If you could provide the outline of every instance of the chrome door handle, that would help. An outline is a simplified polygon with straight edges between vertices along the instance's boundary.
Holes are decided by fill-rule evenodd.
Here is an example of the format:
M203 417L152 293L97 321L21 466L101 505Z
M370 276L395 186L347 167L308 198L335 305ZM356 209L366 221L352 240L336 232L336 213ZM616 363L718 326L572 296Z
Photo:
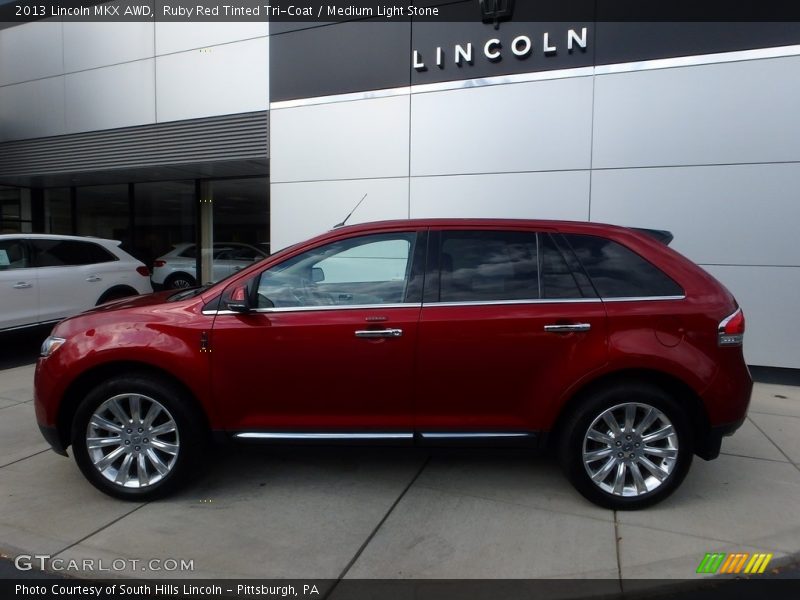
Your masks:
M27 282L21 281L22 282L18 282L12 287L15 289L27 289L32 287L32 284Z
M401 337L403 333L403 329L384 329L380 330L355 330L355 336L359 338L365 338L369 339L378 338L394 338Z
M559 333L582 332L589 331L592 326L588 323L578 323L574 324L553 324L544 326L544 331L551 333Z
M102 277L101 277L97 275L91 275L85 279L88 282L97 282L102 281Z

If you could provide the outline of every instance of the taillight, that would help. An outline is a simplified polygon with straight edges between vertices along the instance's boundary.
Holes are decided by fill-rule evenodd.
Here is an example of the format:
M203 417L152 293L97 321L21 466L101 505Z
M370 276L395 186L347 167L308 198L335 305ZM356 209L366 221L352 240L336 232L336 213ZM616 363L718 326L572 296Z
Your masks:
M140 266L136 268L136 270L139 274L143 276L148 277L150 276L150 271L148 267L144 266Z
M740 307L732 314L721 321L718 327L718 342L720 346L742 346L745 329L745 317Z
M166 265L166 261L164 260L160 260L160 259L154 261L154 266L155 268L162 267Z

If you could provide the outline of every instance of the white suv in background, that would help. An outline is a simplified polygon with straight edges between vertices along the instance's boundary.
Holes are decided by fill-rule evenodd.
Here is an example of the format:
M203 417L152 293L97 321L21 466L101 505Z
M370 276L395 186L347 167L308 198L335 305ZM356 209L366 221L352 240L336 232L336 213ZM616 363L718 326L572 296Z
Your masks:
M108 301L152 292L148 269L144 264L120 249L118 241L95 238L42 234L0 234L0 331L61 320Z
M197 248L195 244L189 243L182 243L174 246L171 251L155 260L151 279L154 287L162 287L166 289L177 289L197 286L196 268ZM230 242L232 243L215 243L213 254L213 281L218 281L266 257L266 253L248 244Z

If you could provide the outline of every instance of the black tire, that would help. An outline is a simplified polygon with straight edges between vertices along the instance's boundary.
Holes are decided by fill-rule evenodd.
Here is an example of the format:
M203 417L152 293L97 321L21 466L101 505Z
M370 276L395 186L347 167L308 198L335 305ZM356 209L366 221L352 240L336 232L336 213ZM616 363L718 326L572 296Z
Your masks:
M99 306L105 303L138 295L138 292L132 288L113 288L106 291L99 299L96 305Z
M209 436L204 421L192 401L177 386L146 373L134 373L114 377L96 386L79 405L74 416L71 431L71 442L76 462L86 478L97 488L110 496L131 501L146 501L165 496L177 489L196 468L207 446ZM155 428L171 419L177 429L174 434L166 433L166 438L148 440L146 430L138 437L130 438L131 434L127 434L127 442L141 443L143 458L148 481L138 487L128 487L109 479L115 469L120 473L123 462L115 459L116 466L105 475L95 466L87 445L90 421L101 406L112 398L122 398L117 401L130 408L130 401L124 395L139 396L143 418L154 400L164 410L153 424ZM118 456L124 461L126 453L132 455L131 461L139 460L139 451L134 455L130 450L130 445L123 448L122 443L115 443L112 447L101 450L107 456L115 450L122 448L123 452ZM145 453L151 450L161 458L163 466L169 465L169 470L164 474L157 471L154 463ZM174 457L161 451L154 442L165 442L178 447ZM126 436L125 431L112 435L109 430L108 438ZM129 470L138 471L138 465L129 463ZM113 425L118 425L120 419L110 419ZM134 486L144 478L135 477ZM96 460L98 450L93 450ZM138 435L133 428L132 436ZM111 411L103 413L110 417ZM99 435L96 428L93 435Z
M579 492L590 501L602 507L615 510L638 510L658 503L671 494L682 482L689 470L693 457L693 431L686 410L668 393L656 386L641 382L629 382L615 385L598 390L585 398L564 424L559 442L559 460L568 478ZM632 452L628 457L643 456L661 468L670 463L666 458L657 458L639 449L645 443L636 436L636 426L631 429L634 435L633 442L640 441L640 446L632 448L625 435L615 436L609 427L607 435L615 440L613 443L586 441L587 451L614 448L611 458L617 466L619 462L625 462L623 481L626 485L625 495L604 489L600 486L612 487L611 481L617 473L613 468L609 473L608 478L596 484L586 469L592 468L599 477L601 469L612 461L600 458L586 466L583 459L584 442L591 426L608 409L631 403L638 404L635 414L643 421L648 411L645 407L652 407L661 412L672 425L677 439L652 442L651 451L657 443L664 445L666 450L671 451L673 447L666 447L671 443L677 445L677 457L673 459L668 475L660 482L637 460L626 460L625 451L621 460L619 451L628 450ZM648 482L658 487L643 487L639 492L630 462L636 462L636 472L645 475ZM663 426L663 422L659 421L639 433L640 436L654 432L656 427ZM614 410L613 415L624 416L624 407ZM597 426L603 429L607 427L604 421L598 421ZM624 445L617 448L617 441Z
M197 285L195 278L188 274L184 273L174 273L165 280L164 287L166 289L184 289L194 287Z

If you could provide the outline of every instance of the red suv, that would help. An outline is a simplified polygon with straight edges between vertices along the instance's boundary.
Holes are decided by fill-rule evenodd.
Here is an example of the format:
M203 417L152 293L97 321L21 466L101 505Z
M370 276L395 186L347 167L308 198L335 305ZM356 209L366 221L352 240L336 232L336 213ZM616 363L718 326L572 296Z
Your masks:
M741 353L745 319L733 296L714 278L646 231L589 223L495 220L409 220L344 227L284 250L212 286L115 302L61 322L44 343L36 371L35 411L44 436L59 454L71 444L78 464L91 483L112 496L134 500L155 498L173 489L190 472L208 443L217 438L278 443L371 441L432 445L485 442L555 448L573 485L592 502L615 509L637 509L664 499L685 478L694 454L710 460L718 455L722 437L738 429L745 416L753 384Z

